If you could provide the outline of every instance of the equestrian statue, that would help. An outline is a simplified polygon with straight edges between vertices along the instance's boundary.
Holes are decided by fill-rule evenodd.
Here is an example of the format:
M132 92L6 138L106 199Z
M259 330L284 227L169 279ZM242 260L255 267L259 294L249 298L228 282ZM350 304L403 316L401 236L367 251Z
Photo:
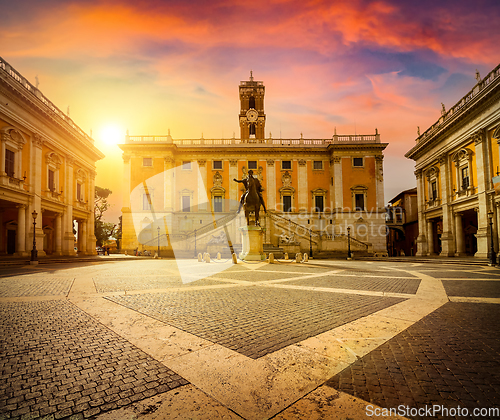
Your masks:
M259 180L253 176L253 170L249 170L247 177L241 180L233 179L235 182L242 183L245 187L246 191L242 194L237 212L238 214L244 206L245 216L247 220L247 225L250 225L249 216L252 211L255 213L255 226L260 226L259 217L260 206L262 205L264 209L264 212L267 212L262 195L262 187Z

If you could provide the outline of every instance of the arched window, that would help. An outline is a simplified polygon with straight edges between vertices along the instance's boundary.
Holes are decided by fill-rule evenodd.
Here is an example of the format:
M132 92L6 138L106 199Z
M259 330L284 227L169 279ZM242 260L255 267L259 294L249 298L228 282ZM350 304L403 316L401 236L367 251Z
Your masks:
M249 109L255 109L255 98L254 96L250 96L249 99Z
M252 122L249 126L249 135L251 136L255 136L256 134L256 130L254 122L253 124Z

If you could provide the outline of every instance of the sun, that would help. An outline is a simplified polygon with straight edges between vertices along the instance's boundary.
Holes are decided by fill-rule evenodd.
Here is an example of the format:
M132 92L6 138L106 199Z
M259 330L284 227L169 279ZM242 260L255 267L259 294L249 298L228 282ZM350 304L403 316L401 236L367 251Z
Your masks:
M124 142L125 138L125 130L116 125L110 124L103 127L100 132L100 137L103 142L109 145L115 145Z

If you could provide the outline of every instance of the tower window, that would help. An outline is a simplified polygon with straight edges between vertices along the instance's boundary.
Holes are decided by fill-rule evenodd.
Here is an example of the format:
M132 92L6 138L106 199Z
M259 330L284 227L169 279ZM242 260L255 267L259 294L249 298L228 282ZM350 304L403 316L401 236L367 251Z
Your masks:
M282 161L282 170L290 170L292 169L292 165L290 160L286 160L288 161Z
M255 98L254 96L250 96L249 101L249 109L255 109Z
M250 136L254 136L254 138L256 134L256 130L254 122L253 124L252 122L249 126L249 134Z

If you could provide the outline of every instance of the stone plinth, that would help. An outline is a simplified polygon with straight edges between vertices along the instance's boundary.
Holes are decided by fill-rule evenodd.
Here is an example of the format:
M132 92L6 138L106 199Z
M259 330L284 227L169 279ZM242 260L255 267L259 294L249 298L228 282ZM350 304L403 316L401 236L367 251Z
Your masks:
M245 226L239 228L242 236L242 251L239 256L241 260L252 261L260 261L265 260L265 255L263 251L263 235L264 233L261 227L255 226Z

